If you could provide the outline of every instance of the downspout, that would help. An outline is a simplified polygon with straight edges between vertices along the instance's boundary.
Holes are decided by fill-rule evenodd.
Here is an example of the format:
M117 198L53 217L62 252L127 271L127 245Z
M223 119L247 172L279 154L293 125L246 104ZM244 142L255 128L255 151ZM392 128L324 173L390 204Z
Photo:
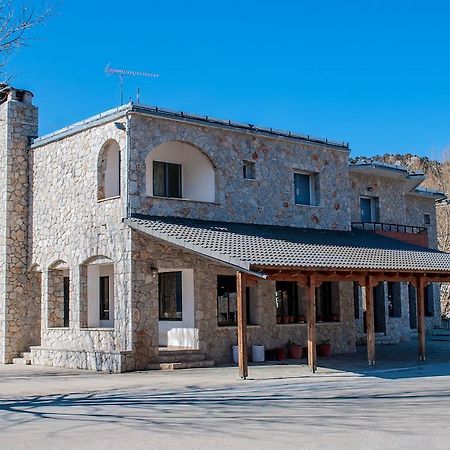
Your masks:
M125 210L125 218L130 218L130 199L129 188L130 166L131 159L130 140L130 115L131 111L129 109L126 113L126 147L125 145L126 153L126 168L125 173L126 171L125 178L125 203L126 201Z

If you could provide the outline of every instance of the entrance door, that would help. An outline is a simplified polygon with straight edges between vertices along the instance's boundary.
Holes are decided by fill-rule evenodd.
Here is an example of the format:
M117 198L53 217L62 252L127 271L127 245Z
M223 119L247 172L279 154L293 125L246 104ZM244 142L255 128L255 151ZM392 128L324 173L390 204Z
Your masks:
M371 222L373 221L372 208L372 202L370 198L362 197L360 199L360 208L361 222Z

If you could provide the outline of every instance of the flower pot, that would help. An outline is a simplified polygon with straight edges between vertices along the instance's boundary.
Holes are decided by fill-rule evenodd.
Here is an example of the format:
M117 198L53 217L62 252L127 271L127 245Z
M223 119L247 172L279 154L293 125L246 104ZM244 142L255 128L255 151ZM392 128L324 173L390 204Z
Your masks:
M317 345L316 349L317 351L317 356L325 357L330 356L331 352L331 344L327 343L325 343Z
M286 349L283 347L281 347L276 349L276 353L277 359L278 361L285 360L287 356L286 353Z
M305 316L298 316L297 319L297 323L305 323Z
M294 316L292 315L293 316L288 316L289 320L289 323L294 323Z
M338 322L339 320L339 316L337 314L333 314L331 317L331 320L334 322Z
M302 350L303 350L302 346L298 345L288 345L287 347L288 353L288 357L291 359L301 359L302 355Z
M282 318L281 316L277 316L276 318L276 322L277 324L281 324L282 322Z
M284 324L288 324L289 322L289 316L283 316L282 319L282 323Z

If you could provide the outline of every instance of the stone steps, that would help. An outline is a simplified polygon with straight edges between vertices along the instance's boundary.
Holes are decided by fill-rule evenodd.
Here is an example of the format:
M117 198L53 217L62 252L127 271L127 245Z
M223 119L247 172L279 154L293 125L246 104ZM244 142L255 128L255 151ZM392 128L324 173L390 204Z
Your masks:
M206 355L198 350L194 349L176 348L160 348L159 355L159 364L155 364L152 368L167 371L182 369L202 368L211 367L215 365L214 361L206 359Z

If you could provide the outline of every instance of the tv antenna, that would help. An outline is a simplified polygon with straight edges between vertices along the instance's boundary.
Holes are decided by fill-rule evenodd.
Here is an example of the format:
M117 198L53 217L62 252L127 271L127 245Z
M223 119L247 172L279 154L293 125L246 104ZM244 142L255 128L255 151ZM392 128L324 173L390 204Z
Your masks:
M112 68L110 63L105 68L105 73L108 75L118 75L120 82L120 105L123 105L123 87L124 83L123 82L124 76L141 76L155 78L159 77L159 74L155 73L151 73L139 71L134 71Z

